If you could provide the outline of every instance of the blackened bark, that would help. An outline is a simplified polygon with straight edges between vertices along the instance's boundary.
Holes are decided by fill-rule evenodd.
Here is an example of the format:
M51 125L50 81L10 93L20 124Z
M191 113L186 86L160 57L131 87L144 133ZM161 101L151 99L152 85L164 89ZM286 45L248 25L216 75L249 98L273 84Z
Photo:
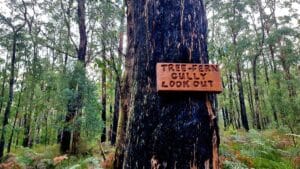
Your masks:
M10 69L9 88L8 102L7 102L4 114L2 125L2 131L0 141L0 158L2 158L4 154L5 139L6 133L6 126L8 123L8 119L10 114L11 106L13 101L14 93L14 88L13 90L14 85L15 67L16 60L16 56L17 36L18 31L14 32L13 37L12 48L11 65ZM19 31L21 29L20 27Z
M151 1L129 0L127 5L128 9L132 15L128 17L128 26L133 28L130 33L128 47L131 51L135 60L134 67L133 85L132 110L129 117L128 139L123 168L137 169L144 168L218 168L218 151L219 139L217 121L216 115L212 106L213 104L210 94L204 93L191 93L179 92L160 94L156 93L156 62L208 63L208 59L206 39L207 35L207 22L203 0L161 1Z
M237 40L238 32L234 32L234 28L232 34L232 40L234 48L234 57L237 58L236 65L236 76L238 91L239 96L240 110L240 115L243 127L247 132L249 129L248 121L246 111L245 101L244 96L242 80L241 69L241 65L240 60L238 57L237 48L236 50L237 44ZM234 7L234 21L235 19L236 11ZM235 6L236 8L236 3Z
M237 61L237 68L236 72L237 78L237 82L239 94L240 111L241 119L243 127L247 132L249 129L248 120L247 118L246 109L244 95L242 80L241 73L241 69L239 61Z
M224 129L226 130L229 124L228 115L228 111L226 107L222 107L222 112L224 124Z
M79 61L85 64L86 51L87 43L87 37L85 21L85 0L77 0L78 4L77 14L78 18L78 22L80 38L79 47L77 55L78 57L78 61Z

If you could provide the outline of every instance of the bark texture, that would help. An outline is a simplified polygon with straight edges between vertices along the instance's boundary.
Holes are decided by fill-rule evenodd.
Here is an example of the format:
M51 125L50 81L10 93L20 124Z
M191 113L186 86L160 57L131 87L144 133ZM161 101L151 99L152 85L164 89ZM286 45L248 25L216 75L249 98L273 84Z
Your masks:
M218 152L219 138L216 114L213 108L213 100L210 94L204 93L190 92L156 93L156 62L165 62L200 63L208 63L207 44L206 40L207 34L207 22L204 3L202 0L170 0L166 1L158 0L127 0L128 14L127 13L128 29L128 51L127 55L132 55L134 62L132 69L133 73L131 86L133 91L131 108L129 112L129 119L127 139L127 147L124 159L123 168L131 169L152 168L218 168Z

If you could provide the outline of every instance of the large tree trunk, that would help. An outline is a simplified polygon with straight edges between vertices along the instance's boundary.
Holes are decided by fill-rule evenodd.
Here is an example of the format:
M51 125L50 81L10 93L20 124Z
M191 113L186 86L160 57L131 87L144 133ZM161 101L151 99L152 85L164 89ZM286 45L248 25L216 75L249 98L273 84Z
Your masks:
M128 12L128 27L133 28L129 30L128 34L129 46L129 54L132 53L135 60L133 82L133 92L128 131L128 139L123 168L133 169L148 168L218 168L218 152L219 138L217 122L215 111L212 107L212 98L210 94L206 93L193 93L185 92L163 93L158 94L156 91L156 62L208 63L207 45L206 41L207 33L207 22L204 3L202 0L179 1L151 1L127 0Z

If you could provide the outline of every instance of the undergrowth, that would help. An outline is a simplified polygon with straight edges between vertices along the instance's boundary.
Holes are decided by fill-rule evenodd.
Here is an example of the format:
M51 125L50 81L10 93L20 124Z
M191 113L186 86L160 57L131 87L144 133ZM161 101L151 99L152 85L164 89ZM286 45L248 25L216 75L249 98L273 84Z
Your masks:
M241 169L245 168L266 169L296 169L300 168L299 164L295 160L300 156L299 151L300 153L299 146L294 145L292 138L288 137L285 133L278 132L277 130L268 130L259 132L255 130L251 130L247 133L244 131L239 131L232 129L230 129L221 133L220 157L221 164L221 168L228 169Z
M241 131L230 128L229 129L220 131L221 144L220 145L220 168L227 169L296 169L300 169L300 150L299 145L294 145L295 141L300 144L299 136L293 139L286 130L267 130L263 131L249 130L249 132ZM34 169L34 168L43 169L83 169L90 168L94 169L111 168L111 165L114 159L114 147L109 146L109 144L102 145L106 158L105 162L103 159L98 142L85 142L80 148L81 155L75 156L60 154L59 149L59 145L46 146L44 145L39 145L29 148L18 147L13 149L8 158L13 158L19 168Z

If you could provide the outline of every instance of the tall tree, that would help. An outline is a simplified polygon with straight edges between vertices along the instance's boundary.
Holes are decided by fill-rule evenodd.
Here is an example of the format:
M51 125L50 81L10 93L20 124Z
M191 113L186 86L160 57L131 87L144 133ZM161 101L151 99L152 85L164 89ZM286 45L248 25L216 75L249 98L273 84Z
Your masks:
M4 23L11 28L12 32L12 50L10 70L9 83L9 90L8 99L4 113L4 116L2 124L2 129L0 141L0 158L2 158L4 154L4 150L6 133L6 127L8 123L8 120L10 115L12 102L13 102L14 94L15 74L16 55L17 51L17 42L20 32L25 25L25 22L15 25L9 19L4 16L0 15L2 22L6 22Z
M76 118L81 115L82 111L83 103L83 96L84 84L79 82L85 78L85 63L87 43L87 36L85 18L85 0L77 0L78 5L77 8L78 23L79 31L79 47L75 50L77 50L77 56L78 64L75 69L74 74L80 75L74 79L70 81L70 88L76 92L76 96L68 101L67 107L68 111L65 120L67 124L75 121L75 128L71 131L68 127L64 127L61 140L61 144L60 148L61 152L69 152L74 154L78 153L78 148L80 140L80 122L76 122ZM73 137L71 140L71 133Z
M207 22L205 8L203 0L178 1L174 0L166 1L150 1L128 0L127 5L128 12L127 16L128 28L128 50L127 57L133 57L135 61L133 65L133 76L128 78L132 78L132 102L128 130L128 139L123 168L218 168L218 152L219 138L216 113L212 106L213 102L209 93L178 93L158 94L156 91L156 62L208 63L207 42L206 43L207 31Z
M105 142L106 140L106 124L107 126L106 119L106 104L107 100L106 91L106 73L107 69L105 65L102 69L101 86L102 87L101 90L102 95L101 98L102 110L101 114L102 120L104 124L103 125L103 129L101 135L101 142ZM106 47L103 39L102 42L102 54L103 60L106 60ZM105 22L104 24L106 24Z
M242 72L242 61L241 56L242 52L240 49L242 48L238 42L238 36L243 29L244 29L247 24L247 23L243 17L242 14L244 12L245 8L245 4L240 2L240 0L233 0L227 3L231 4L230 5L230 11L228 19L228 21L231 33L232 42L233 50L233 54L234 58L233 59L235 64L236 78L237 83L239 100L240 110L239 112L241 117L242 125L248 132L249 129L248 120L246 110L244 95Z

